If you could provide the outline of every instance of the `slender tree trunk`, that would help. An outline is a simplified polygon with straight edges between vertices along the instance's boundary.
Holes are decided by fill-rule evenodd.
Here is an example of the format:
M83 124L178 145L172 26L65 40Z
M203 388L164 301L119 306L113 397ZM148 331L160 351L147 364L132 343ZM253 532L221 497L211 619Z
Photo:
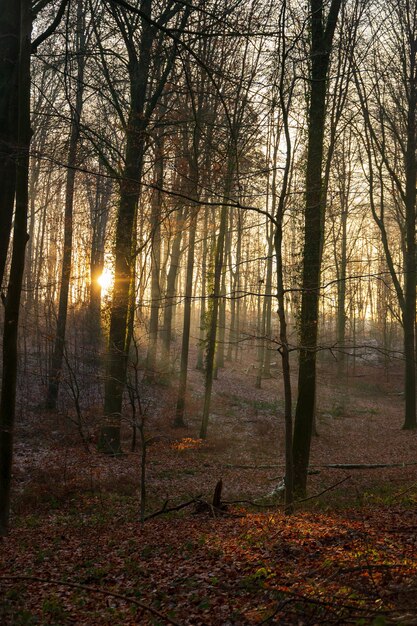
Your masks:
M109 212L109 204L112 188L111 179L100 180L100 176L96 182L96 187L95 194L91 211L92 237L90 260L90 281L89 304L89 321L90 339L92 346L96 348L100 345L101 339L101 309L102 289L99 280L104 268L104 258L105 238ZM100 175L102 166L100 164L99 171Z
M285 430L285 501L287 513L292 513L293 509L294 476L293 453L292 397L290 363L290 356L287 333L287 325L285 309L285 294L283 278L282 245L282 228L283 206L278 216L275 238L275 247L277 267L277 289L278 311L280 331L280 348L284 388L284 408Z
M195 244L197 220L197 212L194 211L191 220L188 243L186 285L185 293L184 312L181 358L179 386L174 425L179 427L185 426L184 419L185 401L187 384L189 345L191 321L191 309L193 284L194 264Z
M225 352L226 322L226 272L224 268L222 268L221 287L219 301L219 310L218 335L216 355L216 374L219 369L224 368ZM227 252L225 249L224 258L225 260L227 257ZM228 238L226 235L226 245L228 245Z
M346 204L342 209L341 218L342 222L341 235L341 254L339 268L337 288L337 341L340 351L338 355L338 374L340 378L344 374L345 366L345 345L346 323L346 283L347 263L347 198L344 200Z
M205 206L204 213L204 222L203 233L201 267L201 285L202 283L200 306L200 318L199 331L200 329L199 337L196 368L199 370L204 370L204 350L205 338L206 316L207 266L208 238L208 208Z
M242 235L242 224L241 215L239 211L237 218L237 232L235 269L233 271L233 265L231 251L229 255L230 263L231 304L230 326L226 360L232 360L233 356L237 354L236 346L238 337L238 310L240 299L240 294L238 293L240 272Z
M200 437L204 440L207 436L207 432L211 401L211 397L214 374L216 342L217 326L222 272L225 240L227 224L228 210L226 203L230 197L234 168L233 156L229 155L229 159L226 176L225 194L224 192L225 204L222 205L221 211L219 231L214 254L214 272L212 292L209 296L210 300L209 305L209 325L207 333L206 365L205 378L205 391L203 413L200 433Z
M76 100L72 115L67 166L67 173L65 199L64 226L64 240L58 312L56 334L46 401L47 408L52 409L56 408L62 369L65 341L72 260L73 218L75 181L80 124L83 104L84 78L84 68L85 64L84 49L85 33L83 0L78 0L77 11L77 77Z
M158 190L163 188L163 141L160 129L155 139L155 181L158 189L154 189L152 198L151 213L152 244L151 255L151 302L149 328L149 339L146 368L148 377L153 378L156 370L158 331L158 325L160 306L160 299L161 295L160 284L161 246L161 236L160 231L162 196L162 192Z
M405 303L403 315L405 363L405 417L403 429L413 429L417 428L416 413L416 379L415 346L416 300L416 185L417 176L416 147L417 75L417 40L411 41L409 95L407 121L407 140L405 160L406 178L406 200L405 204L406 220L406 235L405 284L404 293Z
M315 405L316 383L316 352L317 348L320 281L320 266L323 237L323 220L322 173L327 83L330 53L336 23L342 0L332 0L326 27L323 23L323 7L322 0L310 0L312 38L311 43L311 77L310 100L308 119L308 143L306 181L305 235L304 241L300 335L298 390L293 443L294 467L295 472L294 483L295 490L302 495L306 492L307 478Z
M270 236L268 246L268 255L266 276L265 285L265 313L264 311L265 319L265 335L266 339L262 369L262 374L265 378L269 378L271 375L271 355L272 351L271 340L270 340L272 332L272 281L273 255L274 247L272 238Z
M178 273L181 251L181 244L183 232L183 208L177 211L176 226L176 231L172 246L170 264L167 279L167 284L163 322L163 329L161 334L162 338L162 349L163 359L169 372L170 368L170 352L172 337L172 323L175 304L176 291L175 287Z
M271 336L272 308L272 275L274 242L274 237L273 233L268 232L267 238L268 240L268 252L267 267L265 285L265 293L263 311L263 332L261 360L259 367L257 386L260 389L263 376L270 376L270 355L271 351L266 338ZM272 202L271 211L274 216L277 210L277 195L276 186L279 143L279 135L275 139L272 156L272 173L271 188ZM279 253L282 255L282 251Z

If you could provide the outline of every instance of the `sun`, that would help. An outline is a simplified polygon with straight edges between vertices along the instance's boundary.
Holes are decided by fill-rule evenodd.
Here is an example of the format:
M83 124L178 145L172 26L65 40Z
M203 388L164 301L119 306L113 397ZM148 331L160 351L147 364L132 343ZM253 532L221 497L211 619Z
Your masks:
M98 284L99 284L103 291L108 292L110 289L113 283L114 278L112 273L110 269L106 268L105 267L102 273L97 279Z

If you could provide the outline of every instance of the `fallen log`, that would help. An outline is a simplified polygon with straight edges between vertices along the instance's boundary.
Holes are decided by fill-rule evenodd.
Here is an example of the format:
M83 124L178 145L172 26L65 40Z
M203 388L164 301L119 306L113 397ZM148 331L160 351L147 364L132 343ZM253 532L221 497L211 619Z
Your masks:
M349 470L360 469L369 469L392 468L401 468L409 466L416 466L417 462L412 462L408 463L386 463L364 464L359 463L355 464L345 464L341 463L331 464L322 465L321 467L325 468L336 469L345 469Z
M312 469L315 468L340 469L369 469L392 468L400 468L412 466L417 466L417 462L400 462L398 463L380 463L370 464L352 463L354 464L346 463L335 463L309 466L312 468L308 470L308 474L316 474L320 473L318 469ZM284 468L285 464L255 465L238 465L228 464L224 467L229 468L239 469L258 470ZM274 478L269 480L274 480Z

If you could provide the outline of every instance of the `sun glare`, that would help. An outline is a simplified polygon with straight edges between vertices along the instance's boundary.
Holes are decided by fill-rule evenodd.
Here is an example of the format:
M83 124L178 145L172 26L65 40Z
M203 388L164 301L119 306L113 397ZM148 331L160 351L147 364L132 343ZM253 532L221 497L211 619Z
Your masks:
M113 275L109 268L104 268L103 272L102 273L97 279L98 284L99 284L103 291L108 292L110 289L113 282Z

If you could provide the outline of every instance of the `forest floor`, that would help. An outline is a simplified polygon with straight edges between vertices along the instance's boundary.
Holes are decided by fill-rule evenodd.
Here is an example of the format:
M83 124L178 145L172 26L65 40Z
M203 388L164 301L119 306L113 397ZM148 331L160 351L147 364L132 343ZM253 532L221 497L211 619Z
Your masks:
M417 624L417 432L402 431L403 407L401 368L392 366L388 372L377 366L362 365L342 381L335 379L332 363L320 365L317 431L312 447L309 500L298 503L294 516L285 515L279 495L273 493L282 478L284 457L282 404L278 370L256 390L254 369L230 364L216 380L207 442L198 439L203 384L200 372L191 371L186 429L172 429L176 385L144 386L147 436L153 440L147 452L147 514L185 502L197 497L210 502L217 481L223 479L223 500L249 502L230 504L224 515L209 509L197 513L195 505L139 523L140 451L130 452L130 429L126 423L123 457L106 458L96 452L94 442L86 452L63 414L47 414L27 405L21 416L17 432L12 525L10 536L0 542L0 623L5 625L74 624L87 625L160 624L244 626L254 624ZM392 467L359 469L325 467L331 464L384 464ZM89 414L92 430L96 413Z

